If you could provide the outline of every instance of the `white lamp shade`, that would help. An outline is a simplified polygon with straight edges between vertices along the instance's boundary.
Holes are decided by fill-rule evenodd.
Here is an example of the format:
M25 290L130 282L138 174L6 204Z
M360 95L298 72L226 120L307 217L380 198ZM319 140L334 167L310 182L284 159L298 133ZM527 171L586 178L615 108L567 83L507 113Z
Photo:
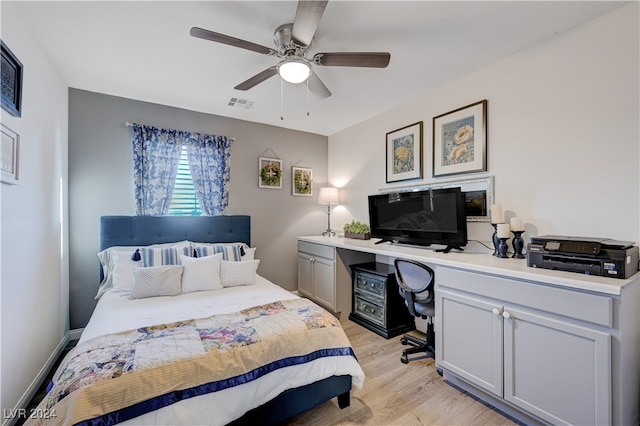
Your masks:
M310 68L308 64L301 60L295 58L293 59L286 60L279 64L278 71L281 77L287 82L295 84L300 83L306 80L310 74Z
M340 202L339 189L335 187L323 187L319 189L319 196L318 200L319 204L339 204Z

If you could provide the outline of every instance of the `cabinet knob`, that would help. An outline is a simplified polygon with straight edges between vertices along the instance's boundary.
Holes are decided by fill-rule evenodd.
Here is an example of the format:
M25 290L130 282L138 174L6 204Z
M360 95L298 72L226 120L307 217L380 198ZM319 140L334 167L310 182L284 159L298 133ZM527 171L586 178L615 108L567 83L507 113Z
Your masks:
M493 308L492 311L493 314L496 315L500 315L500 310L497 308Z
M505 311L505 312L502 313L502 315L503 317L508 319L511 318L511 314L510 313Z

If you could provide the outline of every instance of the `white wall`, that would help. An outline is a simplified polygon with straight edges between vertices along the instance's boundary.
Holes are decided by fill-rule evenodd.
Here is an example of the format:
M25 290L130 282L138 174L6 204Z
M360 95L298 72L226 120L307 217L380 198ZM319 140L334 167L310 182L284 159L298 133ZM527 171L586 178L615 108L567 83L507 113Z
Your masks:
M366 196L385 187L385 133L424 120L424 179L400 184L432 182L432 117L483 99L488 99L488 173L459 175L463 178L494 175L496 202L502 204L509 216L516 215L525 218L527 232L524 236L552 234L603 237L640 242L639 213L639 139L640 120L639 99L639 6L636 2L568 32L420 97L414 101L329 137L329 179L332 184L345 187L343 193L347 203L335 210L336 226L353 218L368 221ZM492 232L490 225L476 223L469 226L470 238L488 241Z
M1 409L13 409L19 402L26 403L31 396L24 395L64 338L68 329L68 276L66 216L61 217L61 211L66 210L67 164L67 87L39 47L25 30L20 18L12 13L10 5L2 4L2 39L24 65L22 117L14 117L2 110L0 117L2 122L20 135L20 185L0 185L1 213L0 223L1 245L0 257L1 271L0 291L1 315Z

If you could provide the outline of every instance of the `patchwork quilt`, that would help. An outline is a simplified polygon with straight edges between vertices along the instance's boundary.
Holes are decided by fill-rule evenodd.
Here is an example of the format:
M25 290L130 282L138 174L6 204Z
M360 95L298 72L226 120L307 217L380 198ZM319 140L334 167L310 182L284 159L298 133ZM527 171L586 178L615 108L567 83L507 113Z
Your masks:
M254 307L233 313L152 326L94 338L77 346L66 356L54 376L47 395L38 408L56 414L45 420L34 419L30 424L114 424L185 399L240 385L256 379L284 367L307 363L323 357L356 357L338 320L329 313L306 299L297 299L276 302Z

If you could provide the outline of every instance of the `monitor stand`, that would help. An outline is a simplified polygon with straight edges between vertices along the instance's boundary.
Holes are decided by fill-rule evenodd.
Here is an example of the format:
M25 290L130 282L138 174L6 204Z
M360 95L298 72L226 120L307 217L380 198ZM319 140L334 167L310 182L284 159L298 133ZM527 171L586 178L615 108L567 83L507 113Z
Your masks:
M435 251L437 252L448 253L453 249L459 250L460 251L464 251L464 249L462 246L452 245L447 245L446 248L442 249L436 249Z

